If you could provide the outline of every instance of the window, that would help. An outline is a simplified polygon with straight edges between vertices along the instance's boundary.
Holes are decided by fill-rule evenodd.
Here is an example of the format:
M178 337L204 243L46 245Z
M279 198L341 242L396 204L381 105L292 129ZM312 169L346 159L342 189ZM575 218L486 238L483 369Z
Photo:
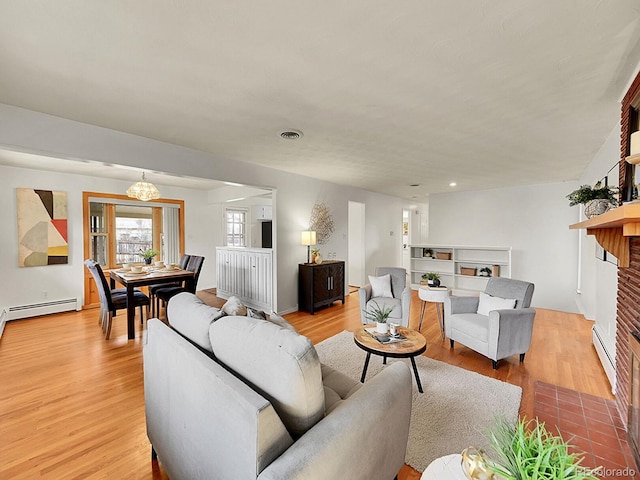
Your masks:
M246 239L246 225L247 209L235 209L227 208L226 211L227 239L226 246L247 246Z
M140 252L148 249L152 249L154 245L153 239L154 235L153 212L153 207L144 207L124 205L115 205L115 227L116 259L115 263L119 265L126 263L135 263L140 261Z

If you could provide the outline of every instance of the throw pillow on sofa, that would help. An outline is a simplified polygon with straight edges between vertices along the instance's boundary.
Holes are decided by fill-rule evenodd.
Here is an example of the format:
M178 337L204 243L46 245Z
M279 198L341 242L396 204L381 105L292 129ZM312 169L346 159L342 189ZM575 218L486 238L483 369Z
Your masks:
M242 378L269 400L290 433L296 437L303 434L324 416L325 402L320 361L313 345L309 339L292 331L265 320L238 316L230 317L226 316L211 324L209 332L214 354L219 361Z
M236 296L230 296L227 301L222 307L221 309L226 315L233 316L237 315L241 316L245 316L247 313L247 309L240 301Z

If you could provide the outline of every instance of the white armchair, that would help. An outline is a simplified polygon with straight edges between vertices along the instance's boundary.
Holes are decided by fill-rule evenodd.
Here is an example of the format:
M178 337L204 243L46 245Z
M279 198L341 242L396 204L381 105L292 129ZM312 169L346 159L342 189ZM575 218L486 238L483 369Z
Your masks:
M411 301L411 290L406 284L406 269L393 267L378 267L375 271L375 277L381 277L385 275L390 275L391 291L391 297L387 296L380 296L374 297L371 284L367 284L359 289L359 296L361 315L361 320L363 324L370 323L364 312L369 311L377 304L381 308L388 306L394 307L388 321L393 322L405 327L409 327L409 316Z
M450 340L451 349L456 341L491 359L493 368L497 369L498 361L512 355L519 354L522 363L531 341L535 312L530 306L535 284L506 278L494 277L489 279L485 292L479 297L450 297L445 300L445 331Z

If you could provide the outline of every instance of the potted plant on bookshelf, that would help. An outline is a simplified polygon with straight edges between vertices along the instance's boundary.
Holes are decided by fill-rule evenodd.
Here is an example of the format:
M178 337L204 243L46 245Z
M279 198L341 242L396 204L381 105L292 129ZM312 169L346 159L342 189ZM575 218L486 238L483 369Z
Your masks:
M387 322L391 313L394 310L395 306L383 305L382 307L374 300L370 301L373 305L369 308L365 308L363 312L367 320L373 323L376 323L376 331L380 333L384 333L386 334L388 330L388 326Z
M140 255L144 258L145 264L150 265L153 259L153 258L159 254L159 251L152 249L148 249L144 250L140 249Z
M428 272L424 274L423 273L422 278L425 282L426 281L428 286L439 287L440 285L440 275L436 272Z
M491 277L492 275L492 270L488 267L484 267L480 269L480 271L479 275L482 276L487 277Z
M567 196L570 202L569 206L574 206L580 204L585 204L585 216L588 218L599 215L617 207L617 202L616 195L618 191L617 187L602 186L601 182L597 182L592 188L590 185L582 185Z

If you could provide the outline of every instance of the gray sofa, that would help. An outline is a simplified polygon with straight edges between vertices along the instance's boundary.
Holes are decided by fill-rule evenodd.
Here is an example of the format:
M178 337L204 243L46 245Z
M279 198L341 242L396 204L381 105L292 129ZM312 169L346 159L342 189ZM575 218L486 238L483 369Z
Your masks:
M268 320L243 316L222 316L219 310L208 306L192 293L181 293L169 301L168 311L171 327L156 319L148 320L148 338L143 350L145 405L148 437L152 445L152 456L158 458L172 480L221 479L321 480L339 478L392 480L404 464L411 408L411 378L409 369L402 363L393 364L363 385L321 364L310 340L300 335L280 317L271 315Z

